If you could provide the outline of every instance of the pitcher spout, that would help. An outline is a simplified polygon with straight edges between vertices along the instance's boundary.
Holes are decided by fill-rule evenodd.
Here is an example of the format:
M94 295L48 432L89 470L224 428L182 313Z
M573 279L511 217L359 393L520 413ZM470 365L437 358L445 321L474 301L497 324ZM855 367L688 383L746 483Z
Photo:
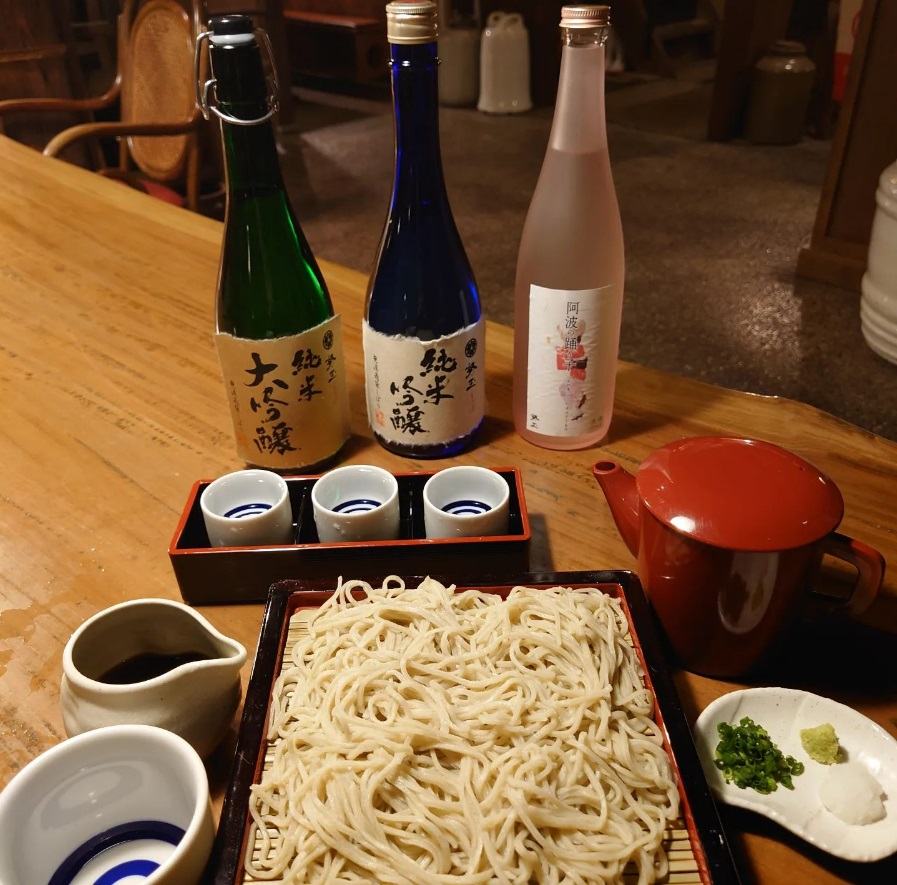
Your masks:
M75 631L63 651L63 674L60 693L64 724L69 737L99 727L137 722L168 729L186 739L203 757L211 753L229 727L241 697L240 671L247 658L245 646L217 630L207 619L186 605L171 600L147 598L128 601L98 612Z
M232 672L238 674L246 660L247 654L245 647L237 641L226 636L211 628L209 632L213 642L215 653L210 659L201 663L211 669L219 669L225 672Z
M639 521L638 498L635 478L618 464L611 461L601 461L594 465L592 471L605 496L618 530L624 542L634 556L638 556L639 534Z

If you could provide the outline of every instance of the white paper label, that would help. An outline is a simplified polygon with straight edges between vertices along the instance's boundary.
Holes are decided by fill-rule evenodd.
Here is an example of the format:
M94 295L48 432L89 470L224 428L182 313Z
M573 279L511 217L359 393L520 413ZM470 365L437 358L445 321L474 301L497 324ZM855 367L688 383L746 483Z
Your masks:
M386 335L376 331L364 320L363 327L367 405L369 422L378 436L391 442L425 446L447 443L472 431L483 418L485 403L484 365L485 351L485 322L481 320L449 336L427 341L411 337Z
M348 405L340 319L336 316L303 333L272 339L244 339L220 332L215 337L233 419L238 454L248 462L265 467L293 469L317 463L333 455L349 436Z
M561 290L530 285L526 427L534 432L550 436L567 437L580 436L599 429L612 403L618 343L616 304L612 286L580 290Z

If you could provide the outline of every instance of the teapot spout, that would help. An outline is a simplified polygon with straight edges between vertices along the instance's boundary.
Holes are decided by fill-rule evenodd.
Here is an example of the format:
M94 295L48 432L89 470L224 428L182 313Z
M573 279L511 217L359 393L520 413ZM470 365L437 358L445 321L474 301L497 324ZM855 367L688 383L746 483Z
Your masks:
M592 471L595 478L604 493L619 532L624 542L634 556L638 556L639 532L639 522L638 499L635 478L618 464L611 461L601 461L594 465Z

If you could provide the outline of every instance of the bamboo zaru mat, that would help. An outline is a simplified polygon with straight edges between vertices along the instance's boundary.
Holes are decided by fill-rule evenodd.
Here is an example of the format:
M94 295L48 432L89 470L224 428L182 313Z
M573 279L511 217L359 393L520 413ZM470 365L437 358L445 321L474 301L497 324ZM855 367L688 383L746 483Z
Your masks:
M680 819L666 832L663 844L669 860L669 874L657 881L663 885L698 885L703 881L685 823ZM282 673L287 666L290 659L293 647L298 640L307 634L308 620L311 610L307 609L297 611L290 620L286 642L278 673ZM243 878L238 881L243 885L263 882L275 885L285 885L286 879L258 879L241 869ZM274 743L267 743L263 770L267 771L273 760ZM261 851L260 841L257 837L253 845L247 847L247 852L252 851L253 859L258 859ZM622 882L626 885L637 881L637 874L634 869L632 872L624 872ZM271 838L272 851L276 850L280 834L274 830L268 830ZM289 885L304 885L304 883L289 883Z

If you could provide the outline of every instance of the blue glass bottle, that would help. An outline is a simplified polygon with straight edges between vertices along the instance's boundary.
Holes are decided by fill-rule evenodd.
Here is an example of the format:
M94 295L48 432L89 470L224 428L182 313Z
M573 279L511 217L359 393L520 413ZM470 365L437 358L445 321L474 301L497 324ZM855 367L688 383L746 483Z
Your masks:
M396 146L395 171L390 208L366 299L365 328L366 381L369 418L375 436L388 450L415 457L430 458L450 456L466 448L482 422L485 353L484 326L477 287L450 209L443 177L438 132L436 13L435 3L389 3L387 13Z

